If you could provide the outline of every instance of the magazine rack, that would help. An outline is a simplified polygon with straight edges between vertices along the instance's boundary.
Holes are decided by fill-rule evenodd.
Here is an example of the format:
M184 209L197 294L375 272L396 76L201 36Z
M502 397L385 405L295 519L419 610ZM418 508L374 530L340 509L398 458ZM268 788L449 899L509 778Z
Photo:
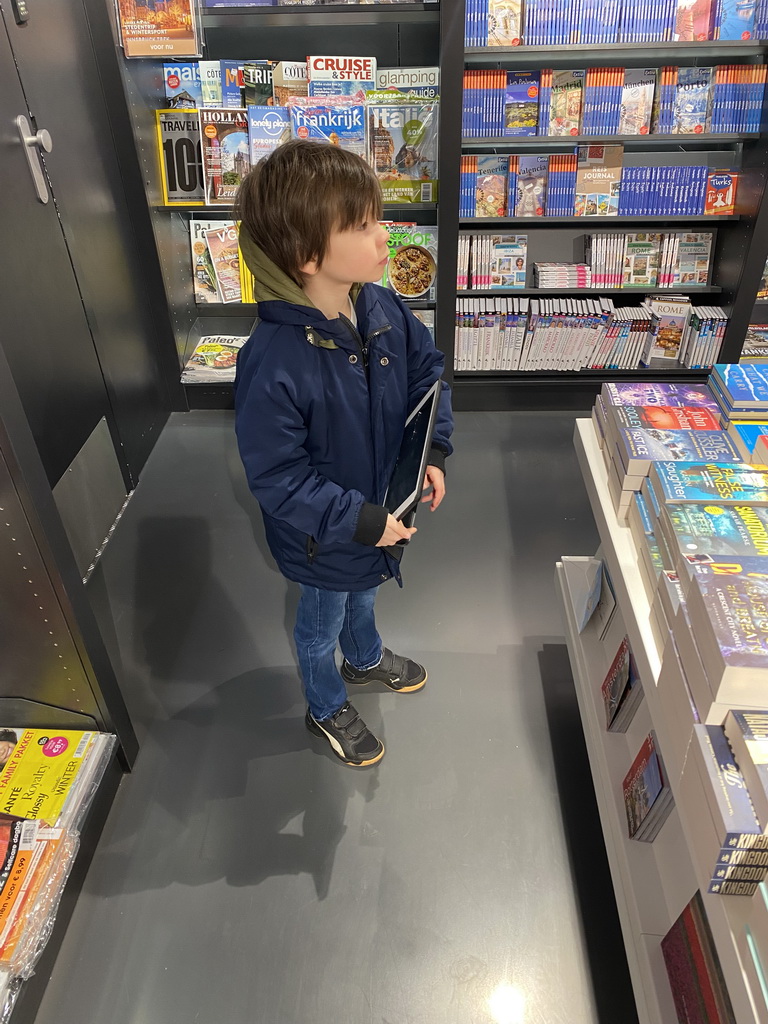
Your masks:
M686 726L680 726L679 704L672 706L683 679L677 679L673 647L660 651L650 625L651 612L631 531L617 520L608 488L607 473L591 419L576 420L575 446L601 542L600 556L605 560L615 590L618 624L611 623L602 641L590 624L579 634L569 586L569 558L556 564L556 584L564 609L567 642L640 1021L644 1024L666 1024L676 1018L659 943L697 890L701 889L713 938L738 1024L768 1023L768 1006L761 979L763 964L768 964L768 910L763 885L753 898L707 895L708 873L696 861L700 802L707 800L705 794L681 785L681 772L694 723L692 713ZM621 782L649 729L654 728L676 805L653 843L641 843L628 839ZM643 686L643 700L626 734L606 732L600 685L624 631L628 635Z

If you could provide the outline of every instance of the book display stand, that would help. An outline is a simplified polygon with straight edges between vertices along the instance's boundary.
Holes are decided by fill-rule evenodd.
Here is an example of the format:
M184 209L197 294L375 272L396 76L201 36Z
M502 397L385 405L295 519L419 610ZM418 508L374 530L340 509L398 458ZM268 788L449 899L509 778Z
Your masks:
M768 1022L764 966L768 961L768 910L763 883L753 897L710 894L711 865L706 862L709 783L689 768L694 759L694 718L673 642L668 639L662 651L651 625L652 614L631 530L618 521L608 486L608 476L592 420L576 420L575 446L601 542L598 557L604 559L615 593L616 609L607 626L597 617L578 632L579 585L584 559L563 558L556 566L556 587L563 603L567 643L638 1011L641 1024L664 1024L677 1019L660 944L699 889L737 1024ZM652 843L629 839L622 783L640 746L653 729L675 805ZM625 733L607 732L601 684L623 635L627 635L643 688L643 699Z
M584 407L603 379L628 379L640 372L649 379L704 380L707 370L678 367L614 370L455 370L457 298L461 297L524 296L534 299L611 297L617 306L637 306L646 295L671 291L667 288L553 290L534 286L533 263L582 258L585 234L603 231L711 230L715 239L707 284L671 289L691 296L696 305L714 304L727 310L729 321L719 360L738 361L748 323L761 318L754 302L768 249L768 211L761 202L768 168L766 133L761 131L688 134L463 137L464 72L623 67L627 69L763 64L768 56L768 41L673 42L499 47L465 46L466 0L446 4L414 3L307 6L202 7L204 59L303 60L311 52L374 56L382 67L440 67L439 202L385 207L385 218L438 227L436 301L413 300L414 309L433 309L436 342L446 355L446 378L453 384L456 409ZM625 164L657 167L696 164L739 171L736 212L726 216L459 217L462 155L564 154L586 144L623 144ZM161 60L125 60L117 47L111 76L123 105L128 147L133 146L137 185L146 193L149 220L180 370L201 338L212 334L248 335L256 318L256 303L242 302L195 304L189 254L189 220L192 215L217 221L232 217L226 206L163 206L154 117L164 98ZM456 280L460 232L526 233L529 277L525 288L457 291ZM180 385L178 379L169 382L178 408L225 407L231 404L231 386L205 382Z

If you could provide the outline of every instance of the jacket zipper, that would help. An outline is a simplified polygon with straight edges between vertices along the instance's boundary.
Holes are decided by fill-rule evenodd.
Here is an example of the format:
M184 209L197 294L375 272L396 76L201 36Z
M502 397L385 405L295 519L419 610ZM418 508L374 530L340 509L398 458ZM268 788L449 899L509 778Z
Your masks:
M368 347L366 342L364 342L361 335L350 319L340 313L340 318L346 325L352 334L360 349L364 368L367 373L368 367Z

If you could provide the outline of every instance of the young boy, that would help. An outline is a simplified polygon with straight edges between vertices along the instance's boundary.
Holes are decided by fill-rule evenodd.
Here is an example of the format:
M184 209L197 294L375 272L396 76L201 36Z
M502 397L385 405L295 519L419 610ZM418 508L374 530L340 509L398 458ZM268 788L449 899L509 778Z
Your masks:
M237 202L242 257L254 275L260 322L239 355L235 387L236 433L249 485L261 507L269 547L283 575L302 586L294 635L308 707L305 724L347 765L371 765L383 758L384 748L349 703L346 686L378 681L398 692L412 692L425 686L425 668L384 648L375 626L374 603L379 584L393 577L401 584L398 541L416 533L395 519L382 505L408 414L443 371L443 358L423 325L395 294L378 286L388 255L379 184L372 169L359 157L335 146L296 140L283 145L255 167L242 183ZM444 383L426 479L433 511L444 496L444 459L451 451L452 420L449 389ZM340 671L334 658L338 643L344 658Z

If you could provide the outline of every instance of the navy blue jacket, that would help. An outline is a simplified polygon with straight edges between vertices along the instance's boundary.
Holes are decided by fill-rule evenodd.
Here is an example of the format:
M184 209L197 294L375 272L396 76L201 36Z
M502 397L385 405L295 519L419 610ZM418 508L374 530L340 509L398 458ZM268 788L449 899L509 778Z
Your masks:
M365 283L355 302L358 330L345 317L328 321L317 308L277 300L259 302L260 322L239 355L235 387L236 432L249 486L261 506L269 547L282 573L289 579L320 588L340 591L369 589L394 576L400 581L398 560L374 543L381 537L386 514L381 507L399 448L407 414L443 371L444 358L425 327L392 291ZM433 441L436 462L453 451L450 440L453 424L448 386L444 383Z

